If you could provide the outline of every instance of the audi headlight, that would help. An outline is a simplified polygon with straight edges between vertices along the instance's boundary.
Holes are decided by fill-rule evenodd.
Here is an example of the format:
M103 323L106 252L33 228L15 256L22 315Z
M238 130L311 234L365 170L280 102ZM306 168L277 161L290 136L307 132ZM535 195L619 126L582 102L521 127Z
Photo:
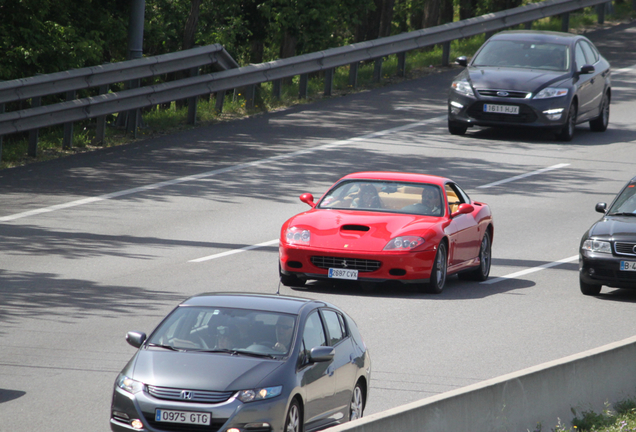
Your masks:
M282 393L282 386L276 386L272 387L244 390L240 391L238 395L239 400L245 403L261 400L272 398L278 396Z
M423 238L415 236L399 236L389 241L383 250L411 250L423 244L424 244L425 240Z
M142 383L124 375L120 374L116 381L116 386L121 389L127 392L134 394L143 391L143 383Z
M534 96L534 99L544 99L565 96L569 93L567 88L557 88L547 87L542 90Z
M583 241L582 249L588 251L592 252L605 253L612 254L611 246L610 242L590 239Z
M291 227L286 230L285 239L288 244L301 244L308 245L310 241L311 236L310 231L305 229L301 229L297 227Z
M462 94L463 95L471 97L475 97L474 92L470 84L466 79L461 79L463 80L457 80L452 82L451 87L454 90L458 93Z

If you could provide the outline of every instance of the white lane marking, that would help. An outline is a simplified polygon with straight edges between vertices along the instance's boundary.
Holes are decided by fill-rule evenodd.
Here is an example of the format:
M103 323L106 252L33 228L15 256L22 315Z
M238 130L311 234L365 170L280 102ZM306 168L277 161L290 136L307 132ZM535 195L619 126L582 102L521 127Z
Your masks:
M279 240L277 239L249 246L220 253L211 255L204 257L188 261L189 262L201 262L223 257L234 254L241 253L246 251L268 246L275 244L278 244Z
M562 168L571 165L567 163L562 163L528 173L512 177L495 182L477 187L478 188L488 188L528 177L544 173L550 171Z
M282 155L275 156L263 159L205 172L199 174L178 178L171 180L94 197L87 198L6 216L0 217L0 222L5 222L54 211L78 206L101 201L132 194L198 180L216 175L267 164L272 162L291 158L319 151L328 150L336 147L358 142L395 133L440 121L446 119L446 115L437 117L392 128L326 144L309 149L302 150Z
M631 66L611 71L611 75L627 73L628 72L633 72L635 68L636 70L636 65Z
M536 272L563 264L578 260L579 256L577 255L571 257L548 263L535 267L513 273L503 276L491 279L484 281L479 284L492 284L511 279L528 274Z

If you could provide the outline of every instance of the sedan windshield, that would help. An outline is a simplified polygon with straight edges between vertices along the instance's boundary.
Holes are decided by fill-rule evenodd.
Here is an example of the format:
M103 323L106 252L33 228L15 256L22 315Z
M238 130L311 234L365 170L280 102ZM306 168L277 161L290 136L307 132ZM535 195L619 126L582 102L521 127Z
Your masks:
M180 351L195 351L220 353L230 355L242 354L268 357L286 355L290 349L297 316L266 311L217 307L203 307L181 306L171 313L150 337L146 346L150 348L166 349Z
M472 62L472 66L485 67L505 67L518 68L541 69L559 71L565 71L569 70L569 46L550 43L535 43L524 41L500 40L494 40L485 44Z
M608 214L613 215L621 214L622 215L636 215L636 183L632 183L627 186L617 198L611 208L609 209Z
M317 207L323 209L344 209L406 213L433 216L443 216L445 206L440 187L432 184L414 183L405 183L382 181L356 180L343 182L337 185L325 195Z

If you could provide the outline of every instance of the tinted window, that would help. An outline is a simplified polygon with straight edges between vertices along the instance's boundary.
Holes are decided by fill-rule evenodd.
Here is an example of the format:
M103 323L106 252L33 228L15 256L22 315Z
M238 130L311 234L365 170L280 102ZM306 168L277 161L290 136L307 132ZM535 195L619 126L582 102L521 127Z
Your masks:
M522 41L498 40L494 40L487 43L481 50L473 61L471 66L487 66L557 70L566 70L568 67L569 48L565 45L561 45L549 43L541 43Z
M628 213L632 214L636 213L636 184L629 184L618 197L611 208L609 209L608 213L612 214L615 213Z
M346 336L345 329L343 325L342 319L339 314L334 311L328 310L324 310L323 315L329 333L330 341L329 345L333 346L340 342Z
M327 344L322 322L319 315L317 311L311 313L306 322L304 331L303 336L303 342L306 350L309 350L314 347L319 346L326 346Z
M582 40L581 45L583 50L585 54L588 64L594 64L598 61L599 57L598 53L596 51L588 42Z
M575 55L576 67L578 71L582 66L589 64L589 63L586 58L584 52L582 48L581 43L577 43L575 50Z

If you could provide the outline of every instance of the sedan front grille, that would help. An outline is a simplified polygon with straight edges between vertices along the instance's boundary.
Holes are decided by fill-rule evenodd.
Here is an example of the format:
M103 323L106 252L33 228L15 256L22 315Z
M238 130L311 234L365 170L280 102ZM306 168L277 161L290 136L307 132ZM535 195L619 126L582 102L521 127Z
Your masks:
M483 90L478 90L479 96L506 98L516 98L525 99L532 93L520 91L495 90L489 89L485 89Z
M311 256L311 263L320 268L326 269L331 268L339 268L344 269L357 270L360 272L372 272L378 270L381 265L380 261L355 258L327 257L328 256Z
M636 256L636 243L632 243L616 242L615 245L615 250L617 254L621 255Z
M188 390L151 386L147 386L147 392L151 395L159 399L174 400L182 402L215 403L221 403L227 401L235 392L227 391L223 392L217 391ZM188 398L182 397L187 391Z

